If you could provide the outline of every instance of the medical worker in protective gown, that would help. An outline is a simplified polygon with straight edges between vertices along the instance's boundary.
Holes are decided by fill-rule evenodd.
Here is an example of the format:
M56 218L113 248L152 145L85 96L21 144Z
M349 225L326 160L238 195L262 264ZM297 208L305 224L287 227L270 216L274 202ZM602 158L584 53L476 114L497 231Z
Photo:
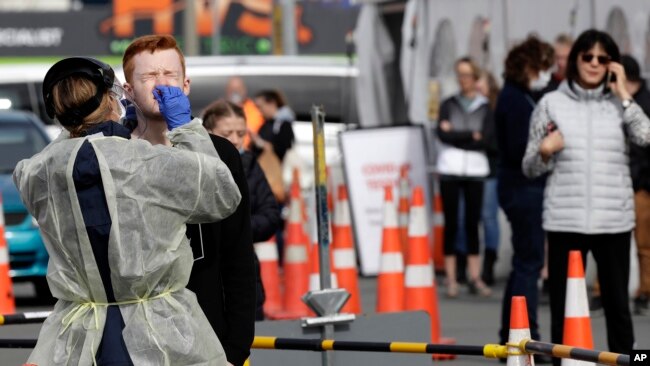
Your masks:
M14 173L14 181L28 210L37 220L50 257L47 278L51 292L58 300L52 313L42 327L37 344L27 362L39 365L227 365L223 348L198 305L194 294L185 289L194 259L185 234L187 223L212 222L226 217L236 209L241 197L228 169L220 159L200 121L191 119L189 101L179 88L159 85L152 94L168 124L168 135L174 147L152 145L147 141L130 138L131 132L119 123L121 112L120 93L111 67L93 59L76 57L59 61L48 72L44 80L43 95L47 112L65 127L65 131L40 153L18 164Z

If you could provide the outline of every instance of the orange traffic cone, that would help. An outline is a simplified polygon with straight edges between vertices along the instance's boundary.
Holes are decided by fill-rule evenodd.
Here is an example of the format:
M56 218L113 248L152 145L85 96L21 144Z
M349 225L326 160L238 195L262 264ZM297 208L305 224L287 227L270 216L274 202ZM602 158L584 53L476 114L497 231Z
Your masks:
M441 340L437 295L434 271L429 246L429 239L426 209L422 187L418 186L413 189L413 200L409 216L408 239L409 237L405 276L405 310L425 310L431 318L431 335L432 343L451 343L452 340ZM445 355L435 354L433 359L450 359L456 357L452 355Z
M404 310L404 263L399 234L397 215L397 210L393 201L392 186L385 187L384 210L382 236L382 250L379 273L377 283L377 301L376 312L396 312Z
M284 311L282 315L278 315L274 318L296 318L308 315L308 307L301 301L301 297L309 290L309 268L308 255L309 243L308 238L303 229L303 215L302 202L298 177L294 171L294 180L291 185L289 218L286 227L284 261L284 298L283 305Z
M280 288L280 277L278 259L278 251L275 236L268 241L264 242L259 242L254 244L255 251L260 263L260 274L264 288L265 298L263 306L264 314L268 317L282 310L282 300Z
M563 344L588 349L593 349L593 342L588 303L584 269L581 252L578 250L569 251L565 307L565 312L563 338ZM562 366L585 365L595 365L592 363L567 359L562 359Z
M341 312L353 313L357 314L361 313L360 294L359 289L356 259L350 215L347 190L344 185L340 185L338 189L338 198L335 210L334 223L334 231L332 247L333 249L333 265L337 275L339 287L346 289L351 295Z
M434 254L433 256L435 271L444 272L444 218L442 200L440 194L437 190L434 195L434 200L433 204L434 212L434 224L433 233L434 239L433 250Z
M410 188L408 177L408 165L402 165L400 172L400 177L398 183L399 190L398 215L398 220L401 246L403 255L406 255L408 246L408 237L409 215L410 206L409 202Z
M519 348L513 345L518 345L522 340L526 339L531 340L527 311L526 298L523 296L513 296L511 302L510 325L508 344L509 344L508 349L507 366L530 366L534 365L534 360L532 354L521 354Z
M9 258L7 242L5 236L5 227L2 196L0 191L0 314L11 314L15 313L15 301L12 281L9 272Z

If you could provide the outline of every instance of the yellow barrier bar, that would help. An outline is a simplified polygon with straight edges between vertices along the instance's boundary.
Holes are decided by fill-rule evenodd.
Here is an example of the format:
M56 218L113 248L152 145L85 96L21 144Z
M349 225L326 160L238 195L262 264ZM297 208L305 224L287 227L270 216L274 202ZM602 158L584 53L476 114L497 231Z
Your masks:
M277 338L277 337L256 336L252 345L252 348L267 349L274 349L275 347L275 342Z
M322 346L323 350L333 350L334 348L334 340L325 340L323 341L322 342Z
M5 323L5 319L4 315L0 315L0 325L4 325Z
M508 351L507 346L496 344L486 344L483 349L483 353L486 358L507 358L508 354Z
M399 342L390 342L390 352L397 352L420 353L426 353L426 349L427 345L426 343L421 343Z

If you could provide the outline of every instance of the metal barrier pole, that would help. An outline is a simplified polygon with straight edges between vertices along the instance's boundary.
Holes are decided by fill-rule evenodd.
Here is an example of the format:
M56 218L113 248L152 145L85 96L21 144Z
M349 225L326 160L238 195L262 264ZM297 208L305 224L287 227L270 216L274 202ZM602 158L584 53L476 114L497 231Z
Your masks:
M42 323L51 313L51 311L44 311L40 312L29 312L14 314L10 314L4 315L0 314L0 326L5 325L19 324Z
M569 346L530 340L523 340L518 347L523 351L535 354L544 354L555 357L562 358L567 358L615 366L630 366L630 356L628 355L586 349Z
M327 351L346 351L369 352L437 354L452 354L457 355L480 356L487 358L508 358L508 346L496 344L486 344L481 346L419 343L409 342L371 342L349 341L337 341L330 339L303 339L256 336L252 345L253 349L297 350L322 352L327 355ZM529 340L523 340L518 344L509 346L519 348L516 353L522 352L534 354L544 354L555 357L578 360L613 366L630 366L630 355L586 349ZM35 348L37 339L0 339L0 348Z

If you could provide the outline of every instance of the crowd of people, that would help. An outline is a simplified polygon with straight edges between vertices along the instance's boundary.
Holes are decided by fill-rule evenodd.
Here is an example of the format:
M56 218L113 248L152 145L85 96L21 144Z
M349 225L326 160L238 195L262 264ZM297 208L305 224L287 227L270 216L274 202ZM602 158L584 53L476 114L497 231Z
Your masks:
M111 67L95 59L78 57L61 60L47 72L42 90L47 113L65 128L63 134L40 153L19 163L13 175L23 201L40 225L50 258L48 281L53 295L59 300L41 330L37 344L28 362L40 365L76 364L119 365L242 365L248 357L254 334L254 321L263 319L264 292L252 243L276 237L281 248L283 223L280 213L285 197L278 169L294 141L292 122L296 118L280 91L270 89L260 91L250 98L242 78L230 78L222 97L204 109L199 119L192 116L188 98L192 84L186 73L184 56L172 36L154 35L134 39L123 56L124 83L116 79ZM638 247L641 282L634 299L634 312L647 314L650 289L650 149L650 96L634 58L622 54L608 34L588 29L575 40L560 35L553 46L533 36L514 46L505 58L504 84L500 90L496 78L469 58L461 58L454 64L460 92L442 102L436 133L441 143L437 162L445 223L444 241L446 296L456 298L464 282L472 295L491 297L499 239L498 211L501 206L511 227L512 267L504 294L499 338L502 345L508 341L510 297L526 295L532 338L541 339L537 316L540 279L547 273L552 324L550 341L562 344L568 251L592 252L598 266L599 297L605 312L610 351L629 354L635 342L628 298L629 254L633 232ZM480 226L484 229L482 263Z
M489 297L496 254L494 236L498 237L498 224L494 224L494 202L498 202L510 223L513 266L504 291L499 339L502 345L508 341L511 296L526 296L532 339L541 339L537 318L540 279L544 276L549 295L551 318L551 342L562 344L568 257L570 250L581 250L584 264L590 251L598 266L596 302L604 309L609 347L612 352L629 353L635 344L628 293L631 237L634 232L638 251L640 285L633 301L635 314L647 314L650 277L648 191L650 152L650 94L640 74L639 63L630 55L621 55L616 44L607 33L588 29L574 41L568 35L559 35L553 45L532 36L513 47L505 59L503 88L497 92L471 59L461 58L456 63L456 74L460 92L442 103L436 132L441 143L437 161L445 221L445 280L447 297L457 297L459 277L467 282L469 293ZM478 268L480 220L484 229L483 269ZM537 363L550 363L551 359L537 357ZM463 261L456 260L467 255L467 277ZM497 189L490 188L493 180Z

